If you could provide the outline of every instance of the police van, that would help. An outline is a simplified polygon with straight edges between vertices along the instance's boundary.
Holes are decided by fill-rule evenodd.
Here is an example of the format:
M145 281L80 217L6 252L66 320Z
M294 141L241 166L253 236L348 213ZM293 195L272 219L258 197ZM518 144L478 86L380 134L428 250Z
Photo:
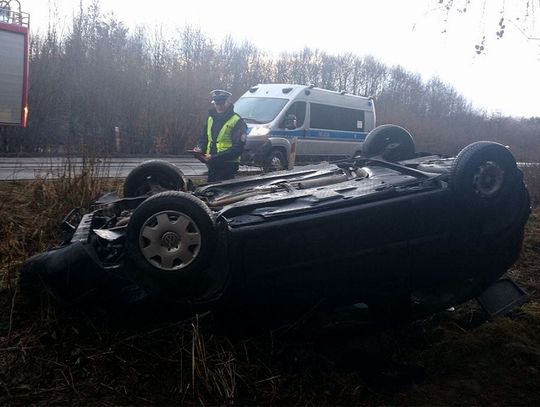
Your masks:
M369 131L375 127L375 106L371 98L317 88L310 85L280 84L260 84L252 87L235 102L235 110L244 120L248 127L248 134L244 153L242 159L242 163L259 165L270 171L287 168L291 150L294 149L297 161L315 161L350 157L360 153L363 141Z

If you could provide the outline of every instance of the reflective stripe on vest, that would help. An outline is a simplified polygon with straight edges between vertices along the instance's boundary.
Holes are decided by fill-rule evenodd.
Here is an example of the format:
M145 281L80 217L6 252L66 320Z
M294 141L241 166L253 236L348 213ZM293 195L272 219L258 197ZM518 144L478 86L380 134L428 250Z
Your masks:
M217 153L222 152L232 147L232 131L237 123L240 119L240 115L235 114L226 121L220 130L216 140L216 145ZM210 115L208 118L207 131L207 136L208 140L207 151L210 155L212 143L212 133L213 119ZM239 158L238 158L232 161L239 161Z

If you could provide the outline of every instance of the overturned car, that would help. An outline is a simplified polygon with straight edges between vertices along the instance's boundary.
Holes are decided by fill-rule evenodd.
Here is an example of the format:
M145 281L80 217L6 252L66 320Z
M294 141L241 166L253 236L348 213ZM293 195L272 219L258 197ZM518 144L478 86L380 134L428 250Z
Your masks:
M134 302L151 297L176 303L205 308L229 304L285 308L332 307L362 302L372 309L395 307L431 312L459 304L480 294L501 277L516 260L520 251L525 224L530 212L529 196L514 158L507 148L497 143L481 141L467 146L455 158L416 152L412 136L400 126L386 125L374 129L365 140L361 156L337 162L299 167L294 170L247 177L193 188L191 183L173 164L156 160L145 162L133 170L125 180L123 198L107 193L96 202L91 213L78 215L74 210L63 223L69 235L59 248L35 256L27 261L21 274L22 288L43 287L60 301L71 304L101 301Z

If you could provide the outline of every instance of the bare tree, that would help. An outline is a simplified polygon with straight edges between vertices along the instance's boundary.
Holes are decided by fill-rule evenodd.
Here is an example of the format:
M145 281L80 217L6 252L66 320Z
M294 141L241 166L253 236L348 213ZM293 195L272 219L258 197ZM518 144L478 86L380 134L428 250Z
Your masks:
M209 40L201 30L189 26L180 30L170 39L160 27L152 31L139 27L131 31L115 18L101 15L97 2L86 9L80 8L65 35L61 35L53 23L46 33L32 35L30 62L30 117L27 129L3 128L0 137L0 152L6 153L46 151L55 152L72 151L77 153L90 150L102 153L117 151L114 127L120 128L120 153L145 154L179 154L194 143L200 133L208 105L208 92L215 87L230 88L237 97L257 83L302 83L338 91L342 90L376 98L377 122L399 124L411 130L420 148L451 154L467 143L481 139L494 140L511 145L517 156L540 155L540 122L536 120L518 120L499 116L491 117L473 108L467 100L450 86L435 78L426 82L418 75L398 66L388 67L370 56L360 56L349 53L335 55L306 47L296 52L283 53L277 58L269 57L248 42L238 43L230 36L217 45ZM456 7L457 1L449 6Z
M540 0L522 0L516 1L494 0L437 0L437 5L436 9L442 13L444 23L442 32L445 33L450 21L472 13L478 18L478 25L482 27L482 31L479 38L475 39L475 52L481 54L486 50L488 38L499 40L503 38L507 30L511 28L519 32L526 41L540 41L540 30L536 24L537 13L540 12Z

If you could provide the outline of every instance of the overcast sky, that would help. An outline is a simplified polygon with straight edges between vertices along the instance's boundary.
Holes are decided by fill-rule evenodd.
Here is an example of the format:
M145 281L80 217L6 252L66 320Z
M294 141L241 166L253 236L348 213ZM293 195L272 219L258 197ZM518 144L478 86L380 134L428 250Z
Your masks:
M437 0L333 0L329 2L310 0L276 0L268 1L246 0L152 0L99 0L103 12L113 12L116 18L131 27L140 24L149 26L160 25L171 30L188 25L200 28L205 35L218 43L228 33L240 42L247 40L262 50L278 55L280 51L297 51L306 46L320 49L332 54L351 52L360 56L371 55L389 65L398 64L413 72L420 73L426 80L435 75L452 85L478 108L494 113L517 116L540 116L540 40L527 40L523 32L540 38L540 33L532 24L532 16L526 17L524 10L527 0L472 0L466 13L452 12L446 22ZM32 29L44 31L49 15L49 4L58 5L59 12L67 27L74 10L78 8L79 0L19 0L24 11L31 14ZM495 39L502 8L506 7L506 29L503 39ZM481 39L486 36L484 54L475 54L475 46ZM538 27L540 27L540 1L535 0L538 4ZM454 0L456 5L467 1ZM90 0L82 0L86 7Z

